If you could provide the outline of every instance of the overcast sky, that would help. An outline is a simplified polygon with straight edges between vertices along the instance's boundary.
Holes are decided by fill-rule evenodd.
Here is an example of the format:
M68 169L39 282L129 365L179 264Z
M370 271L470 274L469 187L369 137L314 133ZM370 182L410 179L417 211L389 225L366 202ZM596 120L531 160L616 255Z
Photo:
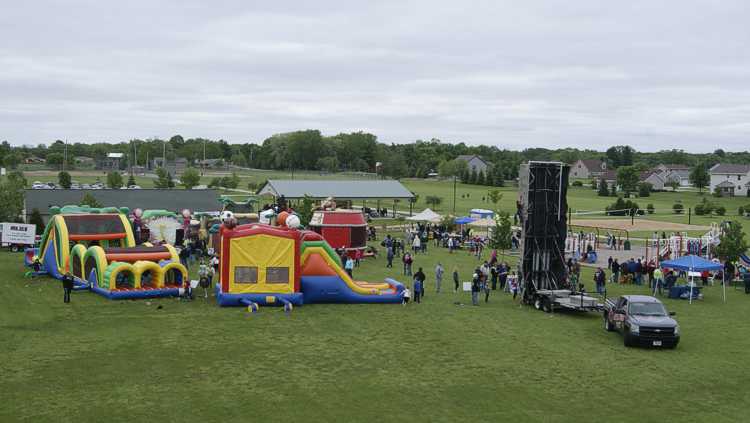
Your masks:
M27 1L8 2L0 14L0 138L17 145L50 142L57 138L87 142L170 136L221 138L233 143L260 142L274 133L313 128L327 135L360 130L372 132L385 142L406 142L430 138L515 149L530 147L571 147L604 149L613 144L627 144L644 151L679 147L689 151L746 150L750 141L750 2L745 0L697 1L582 1L292 1Z

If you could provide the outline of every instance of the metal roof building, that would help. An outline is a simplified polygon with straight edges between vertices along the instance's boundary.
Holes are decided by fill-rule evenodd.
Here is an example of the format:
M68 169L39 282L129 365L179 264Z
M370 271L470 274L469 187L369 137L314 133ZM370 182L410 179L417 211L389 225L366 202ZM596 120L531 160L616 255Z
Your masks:
M315 199L324 199L328 197L351 200L358 199L413 199L413 194L399 182L394 180L273 180L269 180L259 191L259 195L267 194L276 197L283 196L288 199L299 199L307 195Z
M131 209L140 208L145 209L179 211L186 208L195 211L218 211L222 209L222 205L218 202L219 194L215 189L195 190L173 189L112 189L90 190L70 190L26 189L25 194L25 202L24 213L27 221L34 208L39 210L46 223L49 216L49 208L53 206L80 205L84 194L89 193L104 206L127 207Z

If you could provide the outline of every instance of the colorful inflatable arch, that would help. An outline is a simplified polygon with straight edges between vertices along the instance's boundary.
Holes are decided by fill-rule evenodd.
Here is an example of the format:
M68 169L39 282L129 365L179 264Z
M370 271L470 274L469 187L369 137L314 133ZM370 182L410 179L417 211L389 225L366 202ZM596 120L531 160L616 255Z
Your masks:
M187 271L180 263L176 250L170 245L152 246L151 244L136 246L130 223L122 209L111 208L95 209L89 207L68 206L61 208L52 208L54 213L45 229L39 248L27 249L25 261L28 266L39 260L42 272L59 279L69 271L74 278L77 289L89 289L111 299L160 297L179 295L180 289L188 280Z
M401 303L404 285L389 278L383 283L354 282L344 270L339 257L322 236L314 232L259 224L248 224L233 228L221 227L220 281L216 286L218 304L222 306L247 306L252 310L257 310L258 305L282 305L287 308L308 303Z

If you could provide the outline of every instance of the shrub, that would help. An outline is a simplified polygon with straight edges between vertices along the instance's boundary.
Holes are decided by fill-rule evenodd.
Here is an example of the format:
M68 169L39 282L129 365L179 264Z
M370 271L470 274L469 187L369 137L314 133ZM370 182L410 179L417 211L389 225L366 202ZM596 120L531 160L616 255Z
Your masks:
M655 210L654 205L650 203L646 207L648 214L653 214Z
M715 209L715 205L710 201L704 197L702 201L694 207L695 214L700 216L704 215L708 215L712 213Z
M609 196L609 191L607 182L602 178L599 182L597 195L599 196L603 196L604 197Z
M677 214L682 214L684 211L684 206L680 203L675 203L672 207L674 213Z
M578 180L574 180L571 185L574 187L582 187L583 185L582 181Z
M606 214L612 216L626 216L630 215L630 210L637 210L637 214L643 214L643 210L639 210L638 204L634 202L629 200L625 200L621 197L618 197L616 201L611 205L606 207Z
M726 212L726 208L723 206L718 206L714 208L714 210L715 214L719 216L724 216Z
M722 197L721 188L717 186L714 190L712 194L713 196L718 198Z
M592 179L590 182L591 188L593 190L597 190L598 187L596 179Z
M639 197L649 197L653 186L651 183L645 182L640 182L638 185L638 193Z
M740 206L738 209L738 215L743 216L745 215L745 210L746 210L744 206Z

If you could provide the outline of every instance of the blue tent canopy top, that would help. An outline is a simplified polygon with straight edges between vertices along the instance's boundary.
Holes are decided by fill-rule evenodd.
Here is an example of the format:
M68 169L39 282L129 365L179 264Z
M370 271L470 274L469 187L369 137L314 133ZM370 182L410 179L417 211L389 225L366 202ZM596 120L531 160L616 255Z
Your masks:
M676 258L678 259L664 261L660 263L660 267L688 271L700 272L707 271L718 271L723 269L722 265L695 255L689 255Z
M464 216L463 217L459 217L454 220L454 223L457 224L461 225L470 223L476 220L476 219L470 217Z

